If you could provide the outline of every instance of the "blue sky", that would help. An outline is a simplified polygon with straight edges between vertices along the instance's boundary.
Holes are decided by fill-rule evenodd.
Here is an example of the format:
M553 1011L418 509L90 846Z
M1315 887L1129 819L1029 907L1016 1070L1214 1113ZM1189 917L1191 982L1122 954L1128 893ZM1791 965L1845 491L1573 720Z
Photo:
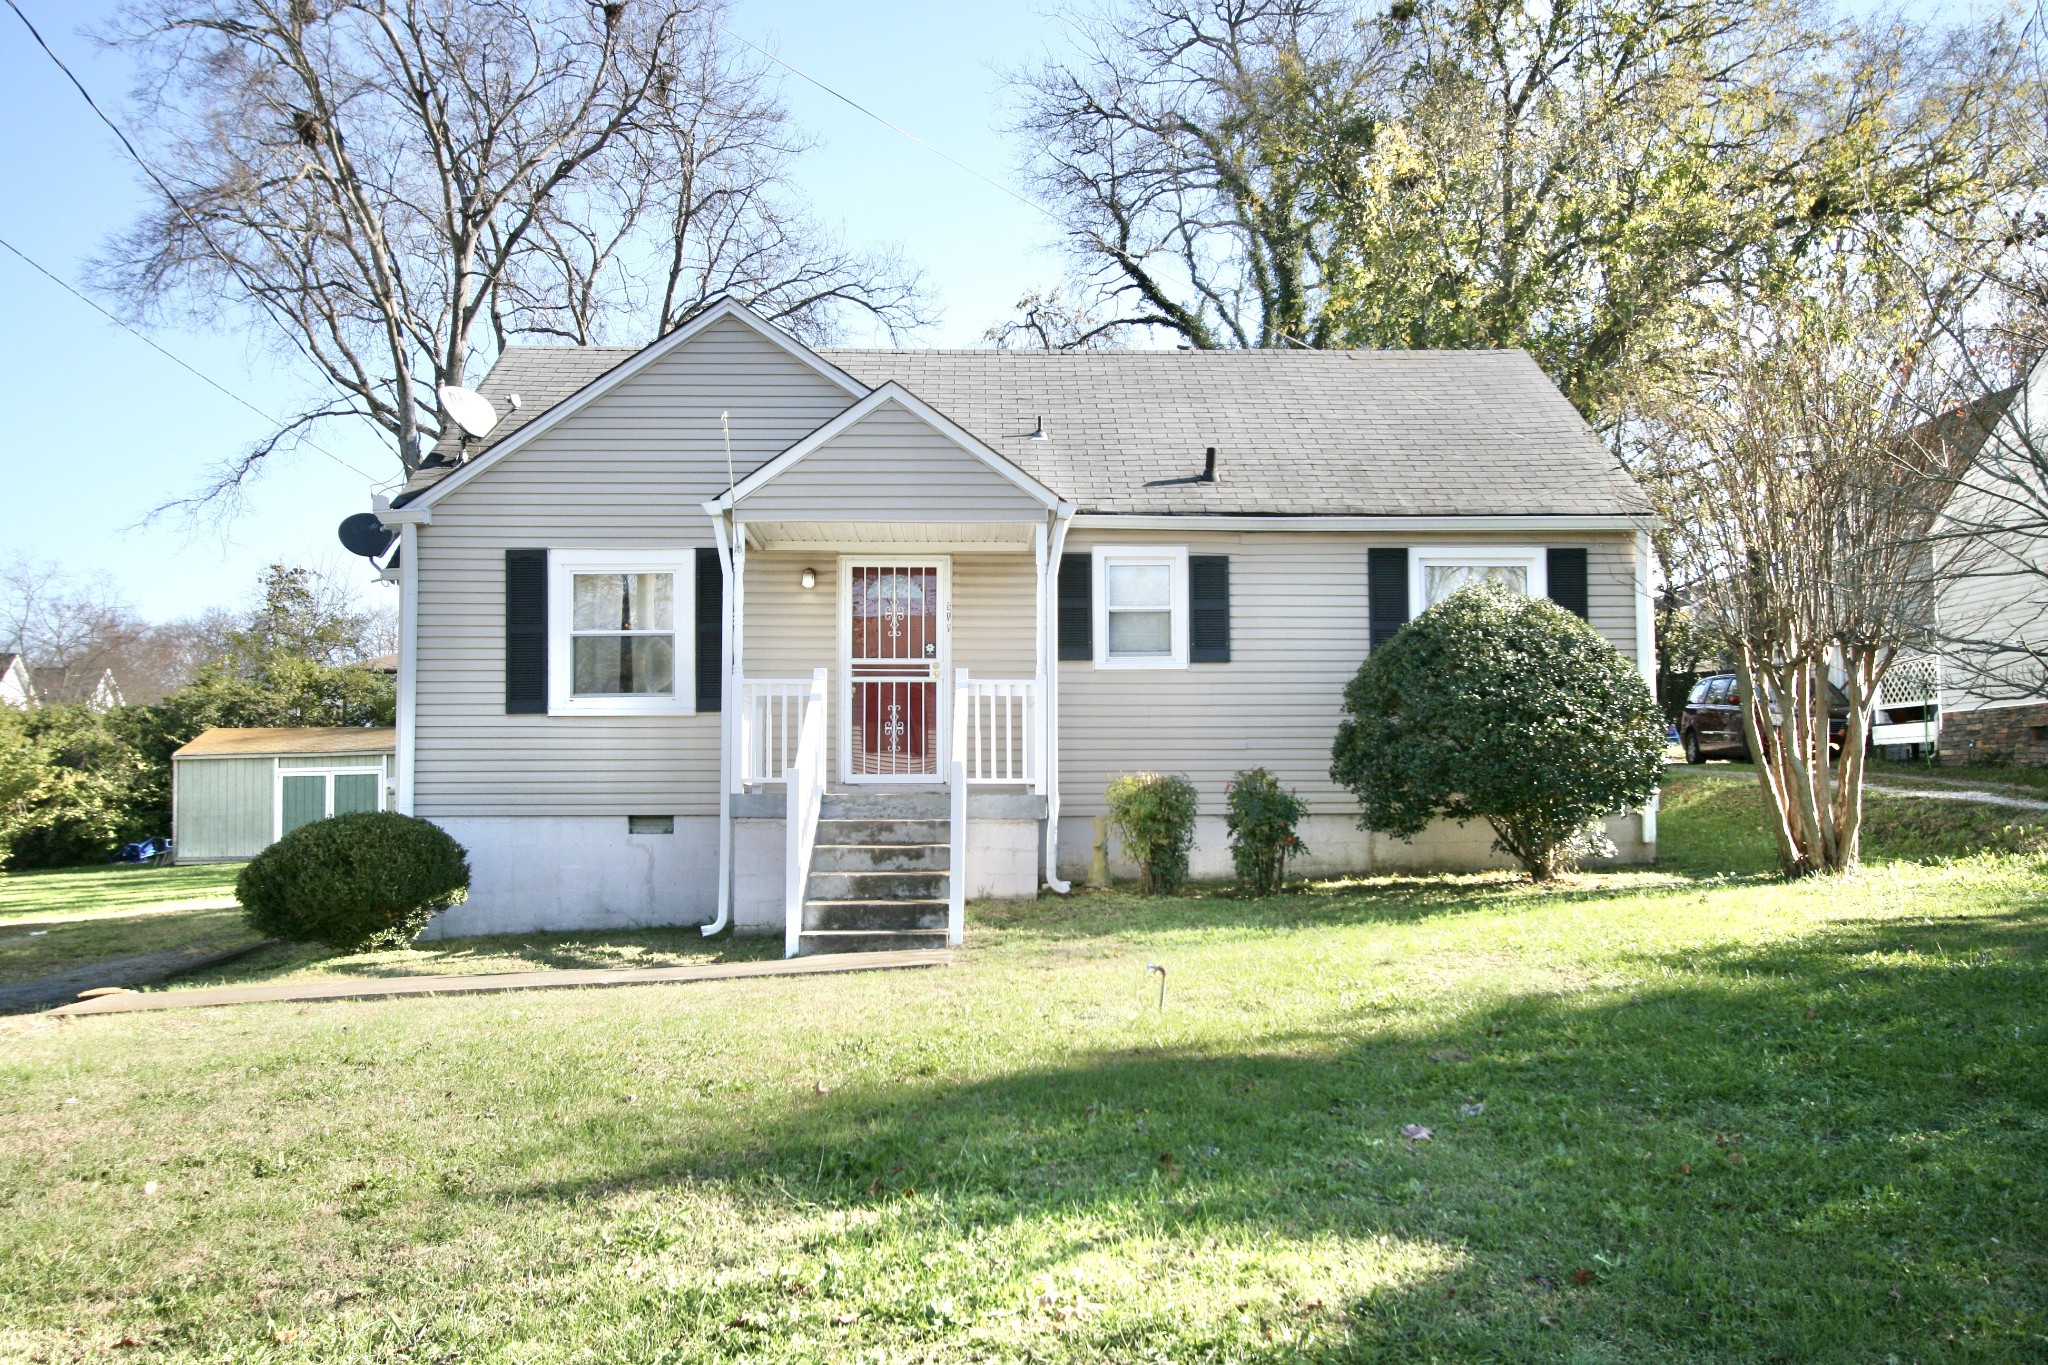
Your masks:
M0 250L0 469L5 469L8 531L0 539L0 560L20 554L110 576L147 617L164 619L242 600L268 561L324 562L355 570L333 539L337 521L366 506L374 481L310 450L266 473L232 524L196 530L180 522L136 525L153 505L195 487L206 470L262 433L263 422ZM820 142L799 166L801 192L854 243L892 243L924 270L942 320L913 344L969 346L1028 289L1056 284L1064 273L1049 220L794 77L783 88L795 119ZM998 181L1015 181L1016 148L1000 130L1006 116L1004 71L1044 55L1058 30L1032 6L1005 3L911 0L861 6L822 0L739 0L734 29ZM76 285L96 248L146 204L132 163L9 12L0 16L0 236ZM262 409L287 413L310 392L310 380L238 331L151 328L153 338ZM106 0L18 0L42 33L110 110L126 95L131 74L120 56L100 50L80 32L117 8ZM320 442L344 461L384 479L395 465L373 435L334 428Z

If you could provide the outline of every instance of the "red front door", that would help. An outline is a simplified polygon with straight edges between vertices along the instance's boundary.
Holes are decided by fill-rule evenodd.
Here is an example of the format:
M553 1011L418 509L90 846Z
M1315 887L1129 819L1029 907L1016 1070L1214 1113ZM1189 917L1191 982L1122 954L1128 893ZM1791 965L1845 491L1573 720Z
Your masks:
M850 724L849 780L929 780L939 776L940 674L944 659L943 576L940 564L856 564L848 569Z

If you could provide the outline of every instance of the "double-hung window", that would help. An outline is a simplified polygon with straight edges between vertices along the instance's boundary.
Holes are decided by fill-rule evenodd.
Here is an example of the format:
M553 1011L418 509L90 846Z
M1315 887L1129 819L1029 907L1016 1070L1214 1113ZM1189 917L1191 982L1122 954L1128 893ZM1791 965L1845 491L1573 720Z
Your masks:
M1100 667L1143 668L1180 668L1188 664L1188 559L1185 547L1103 547L1095 550L1095 616L1096 664Z
M1482 582L1492 582L1522 595L1547 596L1546 555L1541 547L1465 545L1412 548L1409 581L1411 619L1465 587Z
M693 601L689 555L671 551L629 552L557 551L550 555L550 712L574 714L686 713L692 710L691 631L682 627L687 604Z

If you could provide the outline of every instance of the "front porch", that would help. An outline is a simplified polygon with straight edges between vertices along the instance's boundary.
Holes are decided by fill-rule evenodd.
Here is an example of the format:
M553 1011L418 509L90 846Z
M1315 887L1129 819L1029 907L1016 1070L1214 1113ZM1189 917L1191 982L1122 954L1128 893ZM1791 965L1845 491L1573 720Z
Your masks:
M1053 763L1047 714L1050 528L1047 523L991 526L760 524L736 522L725 798L729 813L732 919L739 932L781 933L787 954L958 945L965 899L1029 897L1039 888Z

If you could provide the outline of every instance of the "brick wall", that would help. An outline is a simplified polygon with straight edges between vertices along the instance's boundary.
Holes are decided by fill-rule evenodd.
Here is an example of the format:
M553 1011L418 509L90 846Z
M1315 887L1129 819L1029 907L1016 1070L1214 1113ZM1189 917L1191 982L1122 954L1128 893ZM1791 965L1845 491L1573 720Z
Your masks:
M1940 742L1942 762L1954 764L2002 760L2026 766L2048 766L2048 702L1965 711L1944 715Z

